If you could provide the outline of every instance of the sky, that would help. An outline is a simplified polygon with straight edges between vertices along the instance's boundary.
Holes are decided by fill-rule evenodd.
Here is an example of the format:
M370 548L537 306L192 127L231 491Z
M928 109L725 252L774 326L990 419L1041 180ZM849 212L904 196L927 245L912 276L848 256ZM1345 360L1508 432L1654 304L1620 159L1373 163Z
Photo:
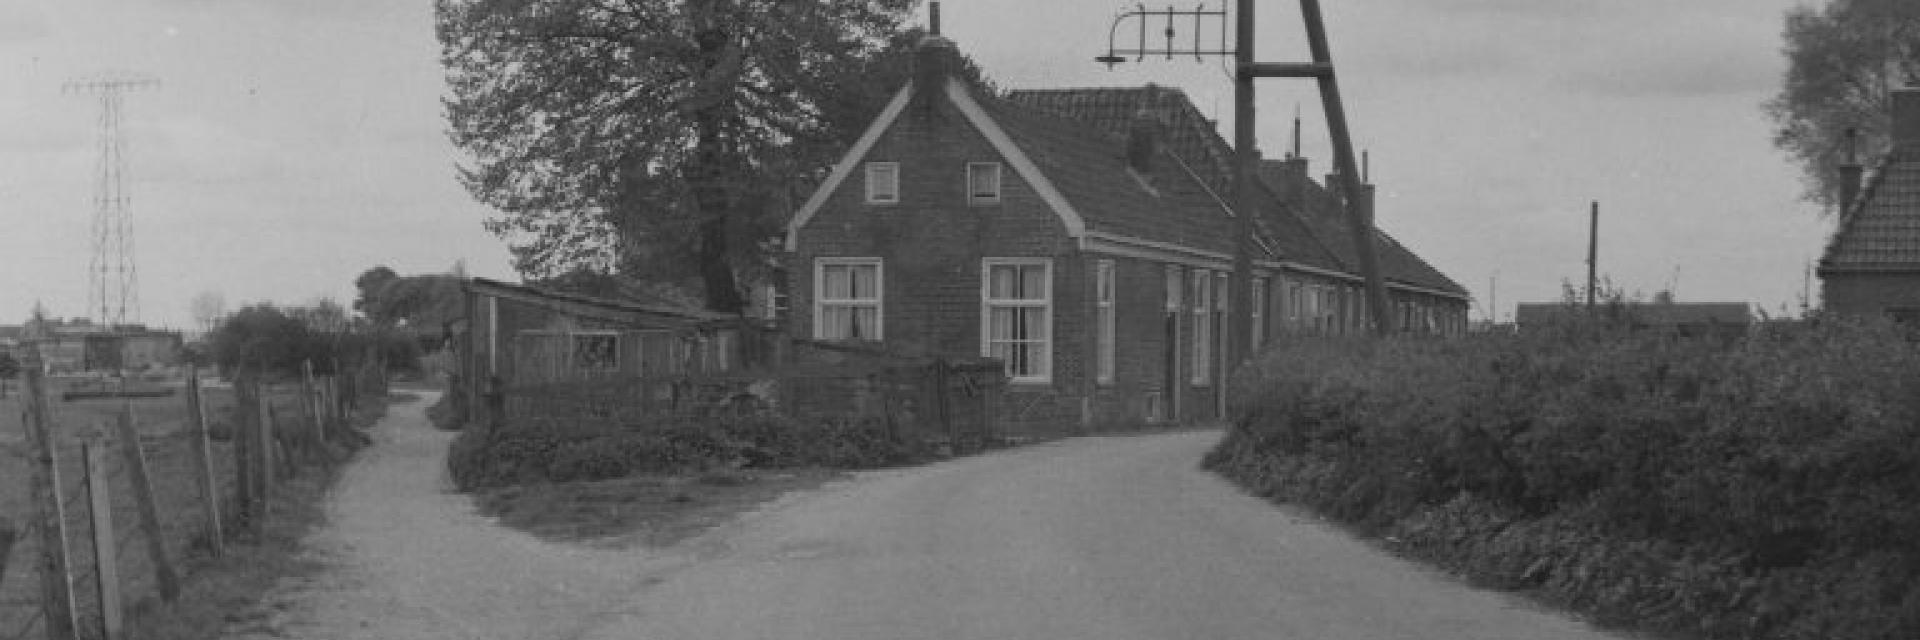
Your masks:
M513 279L506 245L480 227L491 211L473 201L455 179L460 153L446 140L439 99L445 92L429 0L0 0L0 312L0 324L19 322L39 303L57 317L88 316L86 291L99 113L97 98L63 91L64 83L122 73L154 77L160 85L126 95L123 126L139 279L140 321L192 329L191 299L205 292L221 294L229 308L260 301L302 305L326 297L350 303L353 277L377 264L408 274L464 268L472 275ZM1600 272L1628 293L1673 289L1680 300L1750 302L1772 314L1798 313L1808 260L1816 258L1834 222L1801 198L1799 172L1770 142L1771 128L1760 107L1781 83L1781 17L1800 0L1345 0L1323 2L1331 48L1356 146L1369 150L1380 225L1474 294L1473 317L1509 318L1515 302L1557 300L1563 283L1584 281L1588 203L1600 202ZM945 0L942 29L1003 88L1165 85L1179 87L1231 135L1231 84L1222 60L1152 59L1108 69L1092 60L1107 51L1111 19L1134 4L1108 0ZM1316 87L1310 80L1264 79L1257 82L1258 140L1270 158L1288 149L1293 113L1304 113L1303 152L1322 175L1332 160ZM1308 60L1297 2L1257 2L1255 58L1268 63Z

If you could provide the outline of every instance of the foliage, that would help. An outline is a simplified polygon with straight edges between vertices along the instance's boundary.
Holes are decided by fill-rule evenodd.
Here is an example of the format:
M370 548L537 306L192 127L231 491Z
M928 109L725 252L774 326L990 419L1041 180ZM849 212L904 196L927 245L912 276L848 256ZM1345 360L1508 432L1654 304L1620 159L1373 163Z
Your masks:
M1297 342L1280 345L1239 375L1234 429L1206 462L1256 493L1303 503L1495 585L1539 589L1548 597L1606 620L1717 637L1790 638L1920 638L1920 541L1903 534L1920 526L1920 423L1920 351L1888 324L1827 318L1807 323L1770 325L1739 341L1691 340L1582 322L1527 332L1444 341Z
M449 453L449 469L457 485L466 490L528 483L597 480L640 474L694 473L723 468L792 468L801 467L872 468L908 462L919 457L913 448L890 437L883 424L873 421L822 420L800 421L774 416L748 416L701 420L677 419L617 429L581 430L556 427L506 427L492 434L482 429L466 429L456 439Z
M418 348L410 339L386 332L346 332L350 327L339 307L287 308L261 303L234 312L206 340L207 355L222 371L232 373L245 364L286 377L302 376L306 363L311 363L317 375L335 374L336 367L355 365L372 353L383 357L391 371L418 371Z
M375 266L354 279L358 294L352 306L377 326L385 327L406 326L425 331L438 332L444 323L464 316L464 297L459 276L448 274L423 274L402 277L386 266Z
M1837 202L1837 166L1846 160L1846 130L1853 129L1861 133L1861 161L1890 148L1889 89L1920 84L1920 8L1908 0L1828 0L1824 7L1796 6L1786 14L1784 36L1789 67L1781 91L1764 106L1777 127L1773 144L1794 157L1802 166L1808 199L1825 205Z
M599 271L646 273L669 282L698 282L709 308L736 312L744 304L736 275L764 267L762 240L774 234L803 183L818 177L906 78L903 65L879 60L906 51L899 26L915 0L864 0L671 2L664 0L441 0L437 6L437 29L452 96L446 103L451 137L470 156L461 178L475 198L504 213L486 226L512 243L516 268L527 277L550 277L586 264Z

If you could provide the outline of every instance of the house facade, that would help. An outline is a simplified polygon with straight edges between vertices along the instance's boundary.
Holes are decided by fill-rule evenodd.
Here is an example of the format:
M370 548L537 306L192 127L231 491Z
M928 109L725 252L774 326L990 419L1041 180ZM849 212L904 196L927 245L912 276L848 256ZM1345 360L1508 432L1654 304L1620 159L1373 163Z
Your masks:
M1014 431L1056 431L1062 426L1141 421L1205 421L1222 416L1229 354L1225 351L1229 282L1239 223L1223 195L1223 165L1207 160L1227 147L1178 91L1152 87L1118 95L1117 100L1150 101L1157 109L1126 108L1124 116L1104 117L1074 108L1092 93L1023 93L995 97L947 74L955 59L953 44L934 34L921 44L914 79L902 87L788 225L789 330L800 338L875 342L908 355L999 358L1010 376L1000 420ZM1263 184L1264 206L1257 213L1254 315L1258 343L1291 334L1337 334L1364 330L1359 277L1329 237L1301 212L1320 191L1278 172ZM1381 233L1375 241L1396 251L1387 274L1403 327L1430 333L1464 332L1467 303L1465 292Z
M1861 167L1853 165L1842 168L1839 223L1815 270L1821 281L1822 308L1829 312L1852 315L1887 315L1904 322L1920 324L1920 88L1892 91L1892 146L1862 190L1860 184Z

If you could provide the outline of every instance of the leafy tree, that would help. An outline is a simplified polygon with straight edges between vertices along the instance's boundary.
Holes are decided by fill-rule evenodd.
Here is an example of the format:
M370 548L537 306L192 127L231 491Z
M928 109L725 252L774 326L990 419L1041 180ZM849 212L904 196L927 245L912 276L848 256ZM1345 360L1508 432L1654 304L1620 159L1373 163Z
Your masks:
M806 176L819 172L877 111L885 95L872 84L897 87L907 74L874 61L892 43L898 49L901 22L916 0L439 0L438 31L452 94L446 106L451 138L472 157L461 178L475 198L505 213L486 225L513 245L516 270L529 277L555 276L581 265L697 282L709 309L738 312L745 304L736 275L760 267L761 240L775 233ZM884 69L900 74L890 79L872 73Z
M231 372L243 365L251 365L290 374L300 371L302 363L310 359L323 363L328 346L322 337L315 333L305 322L273 305L262 303L243 308L231 314L208 339L213 358L223 371Z
M1787 11L1784 52L1790 64L1781 91L1763 107L1775 124L1774 144L1801 164L1807 199L1827 206L1837 202L1837 166L1847 159L1846 131L1853 128L1860 134L1858 152L1862 161L1884 152L1889 146L1889 89L1920 83L1920 4L1907 0L1829 0L1824 7L1799 6Z
M400 276L387 267L379 266L365 272L354 281L360 293L352 305L378 327L404 326L425 329L436 329L447 321L464 315L461 277L450 274L425 274L410 276Z

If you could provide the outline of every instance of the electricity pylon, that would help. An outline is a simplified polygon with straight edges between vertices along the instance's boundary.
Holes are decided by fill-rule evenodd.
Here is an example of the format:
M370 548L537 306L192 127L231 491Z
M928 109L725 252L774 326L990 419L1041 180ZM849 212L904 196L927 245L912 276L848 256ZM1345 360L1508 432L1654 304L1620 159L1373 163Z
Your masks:
M158 80L144 76L120 74L91 79L71 81L63 85L66 92L98 95L101 106L97 134L98 153L91 234L92 253L88 269L88 312L100 323L111 329L139 319L137 266L134 257L134 238L124 152L125 144L121 130L123 93L158 86Z

